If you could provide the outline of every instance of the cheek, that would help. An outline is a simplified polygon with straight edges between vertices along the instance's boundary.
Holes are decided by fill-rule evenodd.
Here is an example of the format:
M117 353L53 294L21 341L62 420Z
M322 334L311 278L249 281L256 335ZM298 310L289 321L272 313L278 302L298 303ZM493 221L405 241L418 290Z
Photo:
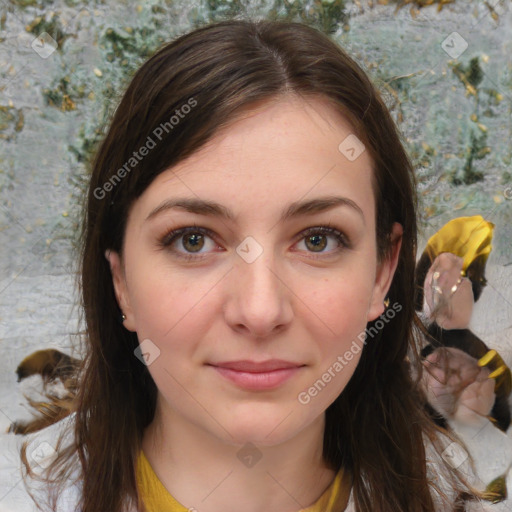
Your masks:
M159 349L158 356L148 369L158 388L165 391L166 398L171 402L183 400L183 389L188 377L196 367L197 349L211 325L212 304L208 302L208 292L212 286L202 280L196 280L197 285L191 285L195 281L179 273L153 271L146 279L142 275L132 281L132 301L139 344L148 339Z
M174 344L177 339L188 333L190 339L194 339L193 332L201 329L206 319L205 303L208 299L208 295L215 283L203 276L195 278L190 272L185 273L156 266L150 269L145 268L140 272L135 271L129 278L129 293L139 339L148 338L153 340L157 343Z
M297 289L297 294L310 311L310 315L314 314L327 329L327 333L335 337L345 337L348 332L354 333L354 329L359 330L366 328L368 310L372 291L371 284L368 280L349 278L342 275L315 281L300 280L301 285Z
M369 282L340 279L321 280L309 295L304 295L304 303L297 314L302 317L298 322L304 322L311 342L315 346L316 360L303 391L308 398L317 394L322 396L314 403L327 405L333 401L346 386L358 364L364 349L367 320L369 288Z

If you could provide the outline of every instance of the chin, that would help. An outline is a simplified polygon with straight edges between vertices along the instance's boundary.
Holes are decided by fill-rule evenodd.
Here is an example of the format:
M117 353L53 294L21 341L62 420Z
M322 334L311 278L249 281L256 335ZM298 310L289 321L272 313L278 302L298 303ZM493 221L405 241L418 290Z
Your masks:
M231 416L229 420L225 422L219 421L231 435L231 437L223 431L223 437L227 437L228 442L235 445L244 445L248 442L258 446L274 446L283 443L297 435L304 425L297 425L297 414L293 412L289 409L283 406L276 408L275 412L271 413L254 409L252 413L246 412L243 417L238 418Z

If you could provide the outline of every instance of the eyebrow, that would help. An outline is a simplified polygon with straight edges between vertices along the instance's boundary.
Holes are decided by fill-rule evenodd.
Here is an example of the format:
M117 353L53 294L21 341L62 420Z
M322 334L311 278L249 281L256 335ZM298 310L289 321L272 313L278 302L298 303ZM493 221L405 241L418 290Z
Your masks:
M231 210L216 202L212 201L194 198L173 198L165 201L151 211L145 220L147 221L161 213L175 208L199 215L212 216L227 219L234 221L236 217ZM352 200L348 198L339 196L326 196L309 200L293 202L281 214L280 222L282 222L299 216L312 215L332 209L341 206L349 207L360 215L365 224L365 219L362 209Z

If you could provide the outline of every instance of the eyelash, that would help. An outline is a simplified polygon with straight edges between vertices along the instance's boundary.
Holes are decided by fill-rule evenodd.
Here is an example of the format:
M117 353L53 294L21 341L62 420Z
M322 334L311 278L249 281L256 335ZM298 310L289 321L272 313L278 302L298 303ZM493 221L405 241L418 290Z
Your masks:
M329 225L308 228L302 231L299 235L298 241L314 234L330 235L335 237L341 246L330 252L329 256L342 250L351 248L350 243L346 235ZM173 230L169 232L160 239L159 244L162 248L169 248L174 241L187 234L194 234L199 233L207 236L215 240L215 234L209 229L194 225ZM171 249L178 257L188 261L193 260L201 260L205 255L195 255L192 253L184 253ZM326 256L308 256L309 258L316 259L324 258Z

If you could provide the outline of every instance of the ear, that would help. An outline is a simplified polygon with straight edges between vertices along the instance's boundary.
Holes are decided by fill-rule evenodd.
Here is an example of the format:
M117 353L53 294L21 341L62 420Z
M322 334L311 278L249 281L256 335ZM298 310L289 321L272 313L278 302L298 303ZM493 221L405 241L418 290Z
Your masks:
M402 242L403 228L401 224L394 222L391 234L391 248L389 256L378 264L374 287L367 317L367 321L373 321L385 312L384 301L392 282L395 271L397 266Z
M127 329L133 332L136 332L133 313L130 304L124 270L120 256L116 251L106 250L105 256L110 265L116 299L121 312L127 317L123 322L123 326Z

